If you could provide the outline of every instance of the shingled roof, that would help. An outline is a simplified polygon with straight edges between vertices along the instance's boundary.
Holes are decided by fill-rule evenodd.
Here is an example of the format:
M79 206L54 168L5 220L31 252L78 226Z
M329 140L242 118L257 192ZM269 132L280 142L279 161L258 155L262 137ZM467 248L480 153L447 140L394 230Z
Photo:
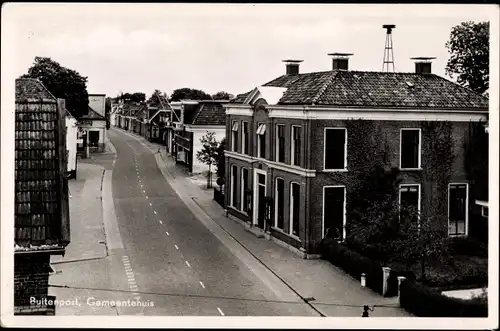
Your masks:
M348 106L361 107L408 107L449 109L454 108L488 108L488 98L434 74L396 73L361 71L331 70L331 71L307 73L295 75L283 75L263 85L264 86L281 87L288 88L277 104L288 105L296 104L307 105ZM242 103L249 93L237 96L231 103Z
M207 101L205 102L201 102L196 112L192 121L192 125L226 125L226 117L225 110L222 105L222 102L211 102Z
M37 79L16 79L15 137L15 252L25 251L62 249L69 241L69 211L67 190L65 154L65 123L64 112L59 109L56 98Z

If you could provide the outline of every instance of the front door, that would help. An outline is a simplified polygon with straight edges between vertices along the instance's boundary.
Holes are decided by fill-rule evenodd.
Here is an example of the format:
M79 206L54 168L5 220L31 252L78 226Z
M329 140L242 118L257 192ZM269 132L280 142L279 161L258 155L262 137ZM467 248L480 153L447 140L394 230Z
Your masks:
M256 225L263 230L265 225L266 207L265 201L266 191L266 172L259 170L255 170L254 200L255 204L254 213L254 225Z

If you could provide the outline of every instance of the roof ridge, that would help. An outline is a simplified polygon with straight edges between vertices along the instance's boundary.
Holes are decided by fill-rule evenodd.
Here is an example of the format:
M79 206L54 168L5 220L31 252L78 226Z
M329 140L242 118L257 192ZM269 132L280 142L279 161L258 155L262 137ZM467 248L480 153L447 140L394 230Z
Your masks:
M311 101L313 105L316 103L326 90L336 77L338 73L338 71L330 71L333 73L330 77L319 90L317 95L311 99L313 100Z
M205 104L201 104L201 106L195 115L192 121L192 124L195 124L196 121L202 111L205 106Z

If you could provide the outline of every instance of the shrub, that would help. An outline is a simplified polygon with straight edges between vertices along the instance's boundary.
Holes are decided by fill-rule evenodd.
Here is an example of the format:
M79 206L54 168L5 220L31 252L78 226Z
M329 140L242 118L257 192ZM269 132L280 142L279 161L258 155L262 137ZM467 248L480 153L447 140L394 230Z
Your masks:
M465 255L483 257L488 257L488 245L485 243L473 238L468 237L466 238L455 238L450 241L450 247L453 253L457 255Z
M448 297L443 295L439 292L424 285L411 280L406 280L401 283L400 292L400 304L402 308L415 315L421 317L488 317L488 307L486 303L479 300L466 300Z
M382 294L382 285L383 275L382 266L378 263L371 260L353 250L350 249L344 245L337 242L334 240L328 239L323 241L321 245L322 257L337 266L341 268L348 274L357 280L361 280L361 274L365 272L366 278L366 286L378 293Z

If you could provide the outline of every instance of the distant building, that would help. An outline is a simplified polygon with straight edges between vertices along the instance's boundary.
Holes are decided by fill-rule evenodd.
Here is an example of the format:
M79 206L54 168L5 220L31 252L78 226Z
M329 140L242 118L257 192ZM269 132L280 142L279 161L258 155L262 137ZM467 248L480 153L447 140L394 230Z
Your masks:
M68 178L75 179L77 172L77 149L78 127L78 122L76 118L66 109L64 101L63 106L65 110L66 137L66 145L68 153L67 158L67 164Z
M78 148L80 152L84 151L87 145L89 146L89 152L105 152L106 126L106 118L98 112L89 106L88 114L80 117L78 121L80 143L78 144Z
M177 163L184 165L189 172L197 174L208 171L208 165L201 163L196 156L198 151L202 150L201 138L209 132L215 133L215 138L219 143L225 136L225 110L223 105L229 101L204 101L182 100L183 101L171 103L172 110L178 112L179 121L174 120L170 129L167 134L173 138L168 150L176 151L174 153ZM212 166L212 171L215 172L216 168Z
M55 315L55 305L50 305L50 300L56 299L52 296L48 296L48 286L49 274L52 270L50 266L50 255L64 255L66 246L70 243L70 229L67 172L67 154L65 128L65 108L44 86L41 82L35 79L16 79L15 130L15 201L14 230L15 245L14 250L14 315ZM30 304L31 297L39 300L40 304Z
M424 124L451 122L453 149L456 155L446 193L447 201L440 201L441 211L449 217L448 224L443 224L450 236L467 236L469 232L469 210L474 201L470 188L474 184L468 179L464 166L464 153L463 140L468 134L471 123L486 122L488 118L488 99L432 73L430 62L423 66L417 64L415 73L397 73L354 71L348 70L348 58L333 58L333 69L328 71L305 73L299 73L299 61L287 61L286 74L237 97L224 106L226 110L226 152L225 196L228 213L247 222L261 232L265 232L299 254L319 254L319 244L328 231L343 241L346 237L346 199L349 188L345 181L353 175L351 158L356 152L350 142L356 140L347 129L352 120L363 119L370 122L376 132L365 133L374 136L379 132L387 138L387 163L400 169L402 182L399 188L399 202L429 211L432 191L437 189L434 181L425 175L433 154Z

